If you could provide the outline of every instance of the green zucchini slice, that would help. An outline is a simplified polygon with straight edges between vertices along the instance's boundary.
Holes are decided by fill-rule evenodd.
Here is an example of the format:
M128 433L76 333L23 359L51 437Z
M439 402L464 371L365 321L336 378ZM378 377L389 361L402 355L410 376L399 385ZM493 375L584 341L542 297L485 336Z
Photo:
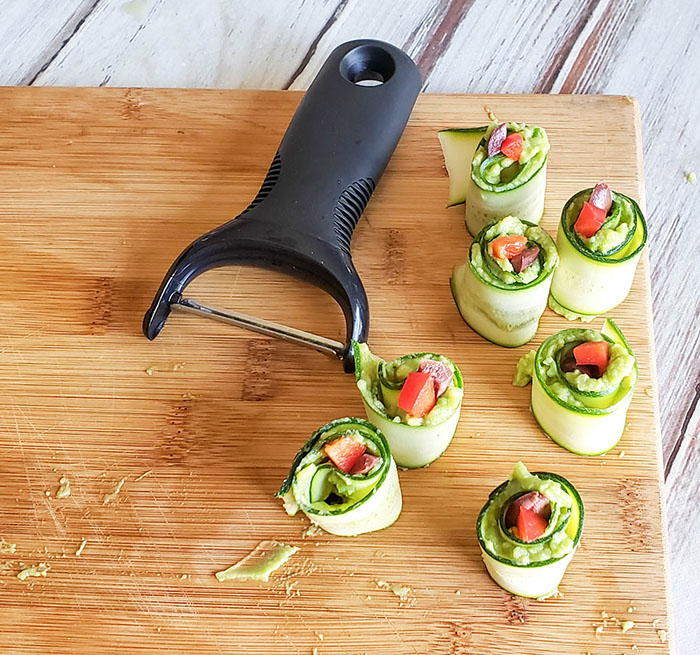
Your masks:
M420 468L428 465L438 458L447 448L453 437L460 417L464 384L459 368L448 358L434 353L415 353L387 362L372 353L366 343L354 342L356 381L364 404L368 419L379 427L386 436L397 465L404 468ZM411 417L397 407L397 401L401 386L410 372L416 371L423 359L432 359L444 363L453 373L453 377L447 389L437 400L435 407L423 418Z
M611 319L607 318L601 331L579 328L567 329L550 336L541 345L534 356L530 352L521 358L514 382L515 386L524 386L532 381L531 407L536 420L546 435L561 446L577 454L593 456L607 452L617 444L624 430L627 411L638 379L638 369L635 356L619 328ZM610 360L607 370L598 380L578 371L564 373L559 365L562 355L575 343L602 340L609 341Z
M546 306L553 273L559 261L557 250L553 240L545 230L538 226L511 216L488 223L471 244L467 263L454 267L450 282L453 297L463 319L476 332L487 340L505 347L517 347L530 341L537 331L540 318ZM525 235L528 240L527 247L537 246L540 250L538 258L534 263L519 274L515 272L508 260L496 261L490 251L490 243L496 238L510 235Z
M596 234L589 239L580 236L573 228L584 202L590 197L592 189L588 188L578 192L568 200L563 209L557 236L557 244L561 261L552 281L550 307L556 312L570 320L580 319L588 321L611 310L625 300L630 291L638 262L647 239L647 227L643 213L634 200L620 193L612 192L612 206L607 220Z
M341 418L333 421L318 429L301 448L294 459L288 474L276 496L282 498L287 511L291 516L300 509L314 523L328 532L342 536L352 536L385 528L393 524L401 512L402 502L396 465L385 437L376 427L364 419L354 418ZM344 436L348 436L364 445L367 453L380 458L372 469L365 474L344 473L330 461L324 451L324 446Z
M448 206L453 206L464 203L471 174L471 164L474 154L486 131L489 126L483 126L472 128L456 128L441 130L438 135L443 153L445 164L449 177L449 193Z
M521 596L535 598L545 598L555 593L581 539L584 519L584 506L578 491L567 479L553 473L545 472L530 473L522 462L517 462L510 478L491 492L477 519L476 525L477 535L483 559L488 573L497 584L509 592ZM519 540L506 528L502 517L513 499L525 493L537 490L549 499L552 512L545 534L540 538L530 543Z

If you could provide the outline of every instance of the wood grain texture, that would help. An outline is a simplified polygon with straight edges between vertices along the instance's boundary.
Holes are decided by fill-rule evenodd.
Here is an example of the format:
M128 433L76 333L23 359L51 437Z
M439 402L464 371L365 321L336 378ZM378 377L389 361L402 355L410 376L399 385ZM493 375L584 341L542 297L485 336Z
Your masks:
M300 536L306 521L286 516L273 494L306 435L331 418L363 412L353 380L331 359L218 324L174 315L155 343L140 335L140 318L170 262L188 241L242 210L255 192L301 95L281 92L71 89L0 89L0 120L4 127L1 200L0 283L13 292L0 299L4 322L0 345L3 536L18 546L0 575L0 627L7 652L172 653L344 653L360 639L375 653L523 653L523 642L542 652L669 652L651 623L667 628L659 438L654 400L643 391L654 387L647 257L643 258L630 298L612 313L636 349L641 375L621 446L604 458L577 458L544 438L528 411L529 390L510 387L515 361L526 348L508 351L484 342L465 326L454 307L447 282L452 265L466 257L467 238L460 208L445 209L446 184L436 130L479 120L487 103L495 112L546 126L552 143L544 227L553 231L564 199L601 174L616 188L643 200L637 107L622 97L423 96L354 237L355 262L367 286L372 313L371 346L387 358L425 348L447 354L463 369L469 390L456 438L444 457L427 469L400 474L406 509L389 530L353 539ZM521 456L533 468L553 470L568 477L581 491L588 512L582 544L562 584L563 597L542 603L513 598L493 585L481 565L474 530L476 514L490 492ZM316 289L261 271L232 269L208 273L191 285L192 296L339 338L344 330L339 309ZM268 537L300 545L302 550L269 587L218 583L213 575ZM603 611L638 623L628 634L612 626L596 637L593 626ZM378 580L411 585L416 604L402 608L392 594L375 586ZM49 576L22 582L15 577L21 563L49 562ZM547 310L535 342L569 324ZM603 163L588 144L600 130L610 135ZM72 480L69 499L53 498L61 474ZM394 284L383 284L391 247ZM415 254L440 251L439 262ZM84 538L88 542L78 559L74 554ZM121 492L104 503L123 478Z

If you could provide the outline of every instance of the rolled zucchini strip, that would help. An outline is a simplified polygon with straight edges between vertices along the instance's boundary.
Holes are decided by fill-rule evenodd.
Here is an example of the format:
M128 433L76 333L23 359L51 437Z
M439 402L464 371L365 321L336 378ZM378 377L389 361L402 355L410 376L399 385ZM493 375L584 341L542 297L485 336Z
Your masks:
M626 415L638 378L638 369L635 357L619 328L611 319L606 319L602 330L575 328L561 331L547 338L536 352L529 352L519 360L514 382L515 386L525 386L532 380L531 406L533 414L542 430L557 444L576 454L591 456L606 453L618 443L624 430ZM606 340L609 345L609 362L605 371L598 379L578 370L564 370L574 348L585 341L595 342Z
M449 195L448 206L453 206L464 203L471 174L471 163L477 148L489 126L482 126L473 128L454 128L442 130L437 133L443 153L445 164L449 177Z
M488 224L477 236L470 248L467 262L454 268L450 281L453 296L462 317L473 330L486 339L501 346L516 347L529 342L536 333L540 318L546 306L553 273L559 260L556 248L552 239L543 228L510 216ZM511 260L495 258L491 245L495 239L515 235L527 237L527 250L537 247L539 251L535 260L526 268L517 272Z
M590 320L611 310L625 300L630 290L638 262L647 239L647 228L644 216L636 202L623 194L612 192L612 205L601 228L590 238L583 237L573 228L585 201L589 199L592 189L588 188L579 192L570 198L563 208L556 240L561 262L554 275L551 289L550 308L571 320L578 318Z
M493 580L506 591L519 596L543 599L556 593L558 587L580 541L583 529L584 509L580 496L574 486L566 479L553 473L543 472L529 473L523 462L518 462L510 478L492 491L477 519L477 535L486 569ZM509 525L509 510L518 499L533 492L544 496L545 508L549 514L544 532L540 537L532 541L521 540L517 529Z
M398 466L405 468L418 468L427 466L441 456L452 440L460 417L464 385L461 373L456 365L446 357L432 353L415 353L387 362L373 354L365 343L354 342L354 347L357 385L364 404L368 419L382 430L390 445L392 454ZM421 418L409 415L398 407L399 394L409 374L418 370L423 360L433 360L446 365L453 375L444 393L438 397L432 410Z
M324 425L313 434L296 455L288 475L276 496L282 498L287 514L294 515L300 509L311 521L330 533L341 536L351 536L383 529L393 524L401 513L402 501L396 465L392 457L388 443L380 431L370 423L360 418L341 418ZM359 473L345 472L336 466L327 453L325 447L347 437L365 447L365 453L375 460L369 471Z
M516 161L499 152L492 156L488 156L488 143L492 132L500 123L494 122L488 127L473 156L465 201L465 220L467 228L472 236L477 235L490 221L513 215L533 224L538 224L543 214L546 182L546 168L549 146L547 135L543 128L519 123L506 123L508 135L519 134L524 139L520 158Z

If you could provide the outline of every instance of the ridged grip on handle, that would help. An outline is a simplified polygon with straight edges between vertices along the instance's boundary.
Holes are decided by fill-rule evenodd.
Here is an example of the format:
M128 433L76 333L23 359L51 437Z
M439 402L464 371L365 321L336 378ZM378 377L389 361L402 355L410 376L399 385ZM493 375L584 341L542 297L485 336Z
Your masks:
M258 195L239 217L207 233L191 244L173 264L144 319L144 332L151 340L158 334L170 311L170 304L193 278L212 267L233 264L248 264L279 270L304 279L329 292L342 307L346 320L346 345L343 359L346 371L353 371L352 340L366 341L369 325L369 311L365 291L352 262L350 244L352 233L401 136L421 86L420 76L414 62L399 49L380 41L361 40L344 43L332 52L302 100L289 125ZM368 79L382 82L375 86L363 86L356 83Z

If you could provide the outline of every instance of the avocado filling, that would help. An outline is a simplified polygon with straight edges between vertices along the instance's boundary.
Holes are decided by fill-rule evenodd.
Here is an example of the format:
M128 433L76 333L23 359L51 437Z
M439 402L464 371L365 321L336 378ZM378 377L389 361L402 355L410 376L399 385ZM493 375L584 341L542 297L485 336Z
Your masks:
M541 228L523 221L513 216L508 216L485 227L472 244L470 250L470 265L476 276L486 283L501 288L511 288L518 285L528 285L550 274L559 260L555 244L547 232ZM528 241L521 243L518 254L510 257L498 257L494 245L512 236L520 236ZM533 253L535 257L530 261L522 259L522 254Z
M384 461L377 446L371 439L355 430L346 429L341 431L330 431L323 435L314 446L299 462L293 478L292 487L297 503L308 511L319 513L341 513L348 510L369 495L381 478L382 465Z
M448 420L461 405L463 394L462 379L456 366L448 359L440 355L429 353L421 353L406 356L387 362L372 354L365 343L356 343L355 348L359 349L361 357L361 366L357 375L357 385L366 403L376 412L394 422L414 426L434 426ZM436 388L434 404L430 410L422 416L412 415L399 406L402 391L409 375L426 370L431 371L436 367L429 363L434 362L450 374L449 381L435 382Z
M579 512L573 497L558 481L543 474L530 474L522 462L517 462L508 481L495 490L480 515L478 523L478 536L483 548L491 555L520 566L562 558L573 550L578 531ZM523 522L517 519L518 512L530 512L542 520L542 527L533 535L534 539L523 539Z
M544 342L536 355L534 351L526 353L518 363L513 385L526 386L531 380L534 374L535 366L539 366L541 383L560 400L575 407L604 409L612 406L624 397L634 383L634 375L635 357L621 344L612 342L596 330L568 329L551 336ZM572 365L572 352L575 347L585 342L598 342L604 340L609 342L609 357L607 366L603 372L592 367Z
M499 152L492 156L488 156L488 143L492 133L501 124L497 120L489 125L485 135L478 147L472 162L471 176L473 180L482 190L500 192L516 188L532 179L542 167L546 161L549 149L549 143L545 130L539 127L513 122L506 123L507 135L518 134L522 137L522 150L517 161Z
M590 237L583 236L574 229L574 225L590 193L590 189L579 192L574 196L567 208L564 220L568 236L589 252L604 255L610 255L624 252L631 241L637 226L637 213L634 205L630 199L623 195L612 192L612 204L601 227Z

